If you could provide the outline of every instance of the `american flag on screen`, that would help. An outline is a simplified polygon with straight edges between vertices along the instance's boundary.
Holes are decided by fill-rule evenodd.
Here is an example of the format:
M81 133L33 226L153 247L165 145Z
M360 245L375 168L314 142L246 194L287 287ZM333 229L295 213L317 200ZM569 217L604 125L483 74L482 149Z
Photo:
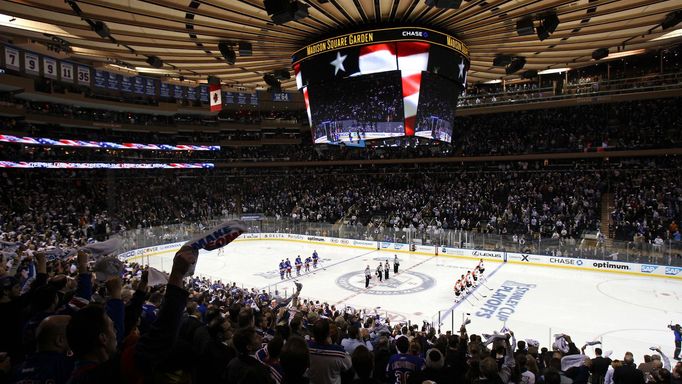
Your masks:
M414 131L421 80L421 72L427 70L430 44L422 42L409 42L388 43L376 44L336 51L311 60L310 62L298 63L294 65L297 87L301 89L308 84L335 78L339 79L349 77L396 70L401 69L405 120L405 135L413 135Z
M303 90L304 101L307 114L309 120L309 124L311 128L312 126L312 118L310 104L308 91L308 87L304 87Z

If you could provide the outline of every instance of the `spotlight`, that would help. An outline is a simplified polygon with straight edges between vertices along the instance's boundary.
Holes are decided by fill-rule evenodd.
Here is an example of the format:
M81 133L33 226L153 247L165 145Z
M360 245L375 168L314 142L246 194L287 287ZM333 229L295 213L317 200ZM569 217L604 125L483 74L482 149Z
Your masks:
M546 28L545 29L544 25L541 25L536 28L536 32L538 37L541 42L550 36L550 34Z
M505 71L507 75L513 74L514 73L520 70L524 67L526 63L526 59L523 57L514 57L510 64L506 67Z
M104 22L100 21L96 21L93 25L93 30L101 37L105 39L110 37L110 31L108 27Z
M282 69L278 70L275 70L273 73L274 78L281 81L283 80L287 80L291 78L291 75L288 69Z
M160 68L163 66L163 62L159 57L155 56L148 56L146 62L151 66L154 68Z
M533 21L532 17L528 16L521 19L517 20L516 25L516 30L518 35L521 36L525 36L534 34L534 28Z
M251 56L253 52L252 48L252 44L248 42L239 42L238 44L240 57Z
M542 41L549 37L556 29L559 24L559 19L555 13L550 13L542 18L541 23L536 29L536 32L540 41Z
M425 0L425 4L428 6L433 7L445 9L457 9L461 6L462 0Z
M512 60L512 57L508 55L497 55L493 60L493 66L498 67L504 67L510 64Z
M609 51L608 48L600 48L595 50L594 50L592 54L592 58L595 60L599 60L604 58L608 56L609 55Z
M557 15L555 13L551 13L543 18L543 22L542 23L544 27L550 34L555 32L559 24L559 19Z
M665 30L673 27L678 24L682 21L682 10L678 10L668 14L664 20L661 25L663 30Z
M530 79L538 77L538 71L536 70L527 70L523 72L521 76L526 79Z
M264 3L267 14L271 16L272 21L276 24L284 24L288 22L302 19L308 16L308 11L309 5L306 4L298 0L265 0Z
M220 41L218 45L219 50L229 65L234 65L236 62L236 54L233 48L232 47L232 43L230 42L224 41Z

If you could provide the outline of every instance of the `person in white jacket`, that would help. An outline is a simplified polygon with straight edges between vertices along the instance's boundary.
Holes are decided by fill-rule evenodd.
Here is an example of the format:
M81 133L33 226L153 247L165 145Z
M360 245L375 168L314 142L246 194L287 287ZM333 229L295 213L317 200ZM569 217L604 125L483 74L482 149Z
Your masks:
M604 384L613 384L613 377L615 369L615 368L622 367L623 363L622 362L618 360L614 360L610 366L609 366L605 375L604 382Z

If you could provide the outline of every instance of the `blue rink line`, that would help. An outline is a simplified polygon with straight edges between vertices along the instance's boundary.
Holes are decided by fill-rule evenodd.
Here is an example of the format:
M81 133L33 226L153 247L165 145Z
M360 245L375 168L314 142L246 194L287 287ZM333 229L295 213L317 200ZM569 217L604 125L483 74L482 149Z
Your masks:
M475 287L473 291L465 296L458 302L446 310L446 312L442 318L441 317L440 321L442 324L446 318L447 319L459 305L465 302L466 302L465 298L469 297L479 289L483 284L482 283ZM491 277L496 273L505 265L506 265L506 262L503 262L490 273L486 278Z

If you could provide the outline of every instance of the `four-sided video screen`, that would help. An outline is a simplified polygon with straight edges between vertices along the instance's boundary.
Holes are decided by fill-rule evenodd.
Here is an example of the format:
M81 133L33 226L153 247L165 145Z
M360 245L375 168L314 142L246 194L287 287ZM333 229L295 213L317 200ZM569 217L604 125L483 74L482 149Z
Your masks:
M297 86L303 92L315 143L340 144L351 144L368 140L415 136L447 142L451 142L458 96L465 87L468 62L465 57L443 46L421 41L398 41L335 49L312 55L294 64Z

